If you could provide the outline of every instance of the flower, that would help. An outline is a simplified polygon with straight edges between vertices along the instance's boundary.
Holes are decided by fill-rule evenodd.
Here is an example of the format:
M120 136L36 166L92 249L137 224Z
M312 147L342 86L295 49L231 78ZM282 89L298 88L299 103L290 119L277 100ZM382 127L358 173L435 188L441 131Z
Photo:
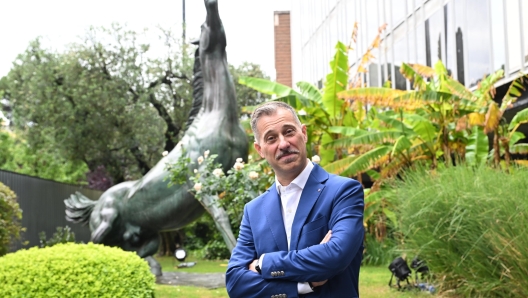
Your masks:
M163 157L164 155L164 157L168 155L169 152L168 151L164 151L162 154Z
M249 174L249 178L252 180L254 180L258 179L259 175L257 172L253 171L252 170Z
M319 156L317 155L315 155L311 157L312 162L313 162L317 164L319 164L321 160Z
M202 189L202 184L200 183L196 183L193 188L198 192Z
M306 116L307 114L307 112L303 109L302 109L298 111L298 115L301 116Z
M207 158L210 153L210 150L206 150L204 153L204 157Z
M248 160L252 160L252 156L250 154L248 157Z
M236 162L234 165L235 170L238 170L236 171L240 170L244 168L244 164L239 162Z
M195 174L199 172L198 171L197 169L194 169L194 172Z
M199 156L197 160L198 162L198 164L200 164L204 161L204 157L203 156Z
M222 169L220 168L218 168L212 171L213 175L219 178L224 174Z
M243 163L243 159L241 158L237 158L236 161L236 163Z

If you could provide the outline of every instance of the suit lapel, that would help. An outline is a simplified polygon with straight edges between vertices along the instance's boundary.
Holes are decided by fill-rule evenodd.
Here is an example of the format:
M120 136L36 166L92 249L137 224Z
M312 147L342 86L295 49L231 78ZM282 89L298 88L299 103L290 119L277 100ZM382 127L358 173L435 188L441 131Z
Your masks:
M315 164L313 169L302 192L298 207L295 215L292 227L290 245L290 249L296 249L299 239L302 226L305 224L309 214L323 190L325 186L324 182L328 179L328 173L316 164Z
M277 192L275 182L268 190L266 196L263 201L264 201L263 208L262 210L265 214L268 226L270 229L274 239L280 251L288 251L287 238L285 230L284 223L282 215L282 210L280 198Z

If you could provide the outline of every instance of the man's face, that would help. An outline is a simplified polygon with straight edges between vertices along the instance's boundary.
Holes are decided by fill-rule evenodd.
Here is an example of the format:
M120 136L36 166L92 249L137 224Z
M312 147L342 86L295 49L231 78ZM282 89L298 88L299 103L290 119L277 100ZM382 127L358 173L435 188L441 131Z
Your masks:
M257 128L259 140L253 144L261 157L265 158L274 170L279 181L282 185L287 185L304 170L307 162L306 144L307 140L306 129L305 125L299 125L289 110L279 108L274 115L266 116L268 115L261 116L257 123Z

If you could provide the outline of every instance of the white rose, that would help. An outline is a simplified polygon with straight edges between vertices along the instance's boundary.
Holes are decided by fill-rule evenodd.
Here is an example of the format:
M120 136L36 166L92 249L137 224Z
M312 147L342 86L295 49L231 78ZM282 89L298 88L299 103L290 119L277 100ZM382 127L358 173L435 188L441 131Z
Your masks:
M319 164L321 160L319 156L317 155L315 155L311 157L312 162L313 162L317 164Z
M194 172L195 174L199 172L198 171L197 169L194 169Z
M237 158L236 161L236 163L243 163L243 159L241 158Z
M164 155L164 157L168 155L169 152L168 151L164 151L162 154L163 157Z
M249 178L252 180L254 180L258 179L259 175L257 172L253 171L252 170L249 174Z
M250 154L248 157L248 160L252 160L252 156Z
M203 156L199 156L197 160L198 162L198 164L200 164L204 161L204 157Z
M238 171L244 168L244 164L242 163L237 162L237 164L236 162L234 166L235 170L236 170Z
M224 174L222 169L218 168L214 170L213 171L213 175L219 178L220 177Z
M206 150L204 153L204 157L207 158L210 153L210 150Z
M201 183L197 183L194 185L194 189L198 192L202 189L202 185Z

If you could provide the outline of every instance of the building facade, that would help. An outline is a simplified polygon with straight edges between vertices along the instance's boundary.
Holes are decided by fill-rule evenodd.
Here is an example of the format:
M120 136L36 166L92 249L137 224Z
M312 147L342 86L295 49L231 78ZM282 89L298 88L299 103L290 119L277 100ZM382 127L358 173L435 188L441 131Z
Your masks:
M291 34L290 11L274 11L274 40L275 60L276 80L277 82L287 86L292 87L292 68L291 45Z
M357 21L358 29L357 43L353 44L355 50L349 52L349 62L354 67L371 44L381 25L386 23L388 27L381 33L382 41L381 46L373 52L375 57L369 67L365 80L368 86L380 86L389 78L393 84L393 88L402 89L411 89L410 83L398 72L402 62L415 63L432 66L439 60L443 61L451 75L469 88L473 87L486 75L501 69L505 71L505 76L497 85L503 85L513 80L520 74L528 72L528 0L291 0L292 74L293 82L308 81L321 87L324 79L330 70L329 65L335 52L334 48L338 40L349 45L354 25Z

